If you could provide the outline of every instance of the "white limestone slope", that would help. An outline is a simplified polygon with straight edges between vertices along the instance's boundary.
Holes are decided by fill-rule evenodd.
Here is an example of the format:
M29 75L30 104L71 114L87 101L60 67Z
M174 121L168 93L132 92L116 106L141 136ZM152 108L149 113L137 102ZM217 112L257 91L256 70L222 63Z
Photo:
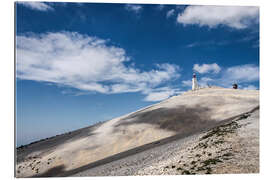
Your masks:
M18 150L18 157L23 160L17 163L16 168L19 173L16 174L17 177L27 177L41 174L55 167L63 165L63 171L68 171L121 152L158 140L181 133L186 134L192 134L198 131L223 120L251 110L259 105L259 91L255 90L243 90L227 89L215 87L216 88L207 88L196 91L189 91L181 95L172 97L164 101L140 110L106 122L97 127L81 130L76 133L71 133L70 138L66 138L66 140L61 142L61 140L65 135L62 136L57 139L53 139L43 142L42 146L37 143L26 148L23 152ZM36 162L32 157L36 155Z

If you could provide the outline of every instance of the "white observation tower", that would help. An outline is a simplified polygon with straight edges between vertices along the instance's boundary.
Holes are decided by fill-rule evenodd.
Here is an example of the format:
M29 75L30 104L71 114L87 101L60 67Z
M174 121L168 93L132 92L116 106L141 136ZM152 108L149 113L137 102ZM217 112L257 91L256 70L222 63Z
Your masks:
M198 89L198 85L196 75L197 74L193 73L192 84L192 90L197 90Z

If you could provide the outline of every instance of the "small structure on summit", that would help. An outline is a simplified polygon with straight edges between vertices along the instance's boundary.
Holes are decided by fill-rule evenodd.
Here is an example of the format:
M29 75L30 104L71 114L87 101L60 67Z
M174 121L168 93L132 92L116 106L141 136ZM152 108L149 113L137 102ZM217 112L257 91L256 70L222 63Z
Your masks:
M234 84L233 85L233 89L238 89L238 85L236 83Z
M196 75L197 74L193 73L192 84L192 90L198 90L199 88L197 80Z

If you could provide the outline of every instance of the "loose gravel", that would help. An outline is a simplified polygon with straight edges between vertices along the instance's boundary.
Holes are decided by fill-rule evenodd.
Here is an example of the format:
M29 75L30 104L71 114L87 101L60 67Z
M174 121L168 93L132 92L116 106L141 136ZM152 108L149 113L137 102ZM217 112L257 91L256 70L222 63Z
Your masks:
M74 176L120 176L153 175L168 175L191 174L207 174L230 173L259 173L259 109L254 112L245 114L225 124L212 129L206 132L197 134L162 145L131 156L108 163L73 175Z

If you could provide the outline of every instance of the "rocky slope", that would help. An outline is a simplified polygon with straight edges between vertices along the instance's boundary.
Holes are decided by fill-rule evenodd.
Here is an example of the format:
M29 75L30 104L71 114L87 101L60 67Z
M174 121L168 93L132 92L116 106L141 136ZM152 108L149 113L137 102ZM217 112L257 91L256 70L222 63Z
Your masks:
M163 145L129 156L125 158L108 163L73 174L73 176L99 176L146 175L168 175L191 174L198 174L251 173L259 173L259 111L257 107L252 111L241 115L226 123L201 133L196 134L185 138L179 139Z
M17 149L17 154L16 177L46 176L71 175L89 168L93 164L101 164L138 153L157 146L163 146L162 143L166 144L173 140L178 139L182 142L194 136L198 136L201 132L232 121L236 116L249 111L259 106L259 91L253 90L239 90L219 88L207 88L196 91L189 91L181 95L170 98L162 102L135 112L106 122L98 125L85 128L29 145L23 148ZM145 174L137 169L135 174ZM175 164L172 172L179 167ZM109 157L115 155L115 159ZM152 142L163 142L156 144ZM192 173L191 169L186 170ZM194 148L194 152L199 151ZM171 168L167 168L169 173ZM201 143L205 144L203 139ZM123 175L120 173L114 175ZM88 175L96 175L91 173ZM197 162L191 163L196 164Z

